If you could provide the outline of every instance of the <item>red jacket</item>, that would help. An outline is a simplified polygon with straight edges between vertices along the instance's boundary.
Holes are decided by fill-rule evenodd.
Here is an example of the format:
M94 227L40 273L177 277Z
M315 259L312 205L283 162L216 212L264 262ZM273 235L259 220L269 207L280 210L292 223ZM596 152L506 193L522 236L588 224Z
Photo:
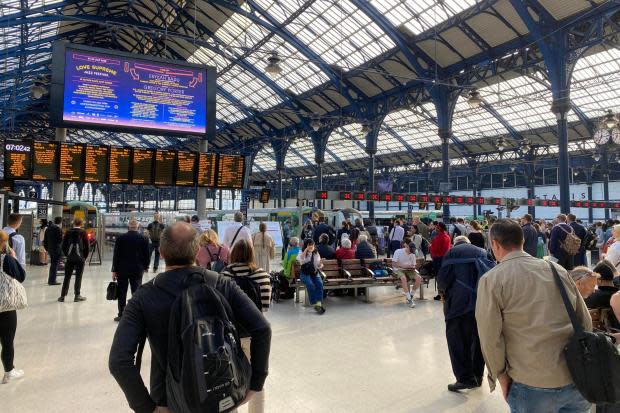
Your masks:
M439 231L431 243L430 248L431 257L436 258L443 257L447 253L451 246L450 236L444 231Z
M347 259L354 259L355 257L355 250L352 248L338 248L340 249L336 250L335 255L336 259L342 260Z

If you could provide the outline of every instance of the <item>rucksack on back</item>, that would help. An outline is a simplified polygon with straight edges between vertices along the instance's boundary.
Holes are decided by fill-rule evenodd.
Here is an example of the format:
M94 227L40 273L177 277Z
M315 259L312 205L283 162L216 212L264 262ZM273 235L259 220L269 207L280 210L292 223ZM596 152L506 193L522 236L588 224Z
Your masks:
M571 232L567 231L560 226L561 229L566 233L566 237L562 243L561 241L561 247L568 255L572 256L577 255L581 246L581 240L574 232L571 227Z
M166 385L168 406L173 412L195 413L232 411L243 401L250 386L251 366L242 349L239 335L235 326L233 313L225 297L215 287L219 279L212 280L203 274L196 273L187 277L191 281L198 279L175 300L171 308L168 335L168 351L166 371Z
M262 312L262 306L261 293L259 284L252 279L248 276L239 276L231 275L230 277L245 293L257 307Z
M583 247L587 250L598 250L597 246L598 238L594 232L590 230L587 230L586 234L582 242Z
M205 248L210 258L209 267L209 269L215 272L220 273L221 273L226 266L226 263L220 259L221 251L222 247L220 246L217 253L214 258L211 253L208 247L202 247Z

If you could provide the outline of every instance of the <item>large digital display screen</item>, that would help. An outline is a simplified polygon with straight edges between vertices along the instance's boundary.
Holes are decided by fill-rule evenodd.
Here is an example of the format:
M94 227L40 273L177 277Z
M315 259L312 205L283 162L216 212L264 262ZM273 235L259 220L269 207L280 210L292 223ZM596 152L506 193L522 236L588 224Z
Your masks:
M169 60L77 45L59 43L54 45L52 84L52 120L55 126L66 126L133 131L137 130L165 134L188 134L211 135L215 133L215 82L216 72L214 68L182 61Z
M198 178L197 182L198 186L210 187L214 187L216 183L217 159L217 154L200 153L198 163Z
M66 144L64 143L60 145L60 154L59 181L83 181L84 165L84 145L80 144Z
M38 142L36 140L33 144L33 150L32 161L33 165L32 178L34 180L47 180L54 181L58 179L58 144L54 142Z
M131 149L132 148L111 147L110 150L108 182L112 184L128 184L130 179Z
M194 152L177 151L177 166L176 185L181 186L194 186L196 183L196 166L197 154Z
M6 141L4 147L4 180L31 180L31 156L32 146L30 142L18 141Z
M153 185L153 163L154 151L149 149L141 149L133 148L132 175L131 183L135 185Z
M241 189L243 188L245 172L245 157L229 155L219 155L218 170L216 187L221 188Z
M176 157L176 152L172 150L156 150L155 173L155 177L154 184L158 186L174 186L174 176Z
M95 146L87 145L85 151L85 168L84 181L91 183L103 183L107 182L109 147L107 146Z

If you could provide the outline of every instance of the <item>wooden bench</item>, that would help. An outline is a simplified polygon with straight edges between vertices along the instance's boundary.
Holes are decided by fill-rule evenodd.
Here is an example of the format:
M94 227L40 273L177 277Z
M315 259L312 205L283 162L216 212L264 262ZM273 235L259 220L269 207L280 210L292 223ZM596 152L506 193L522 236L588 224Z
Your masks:
M369 300L368 288L389 285L394 285L398 280L391 269L391 259L369 259L365 260L355 259L347 260L323 260L323 268L318 272L322 278L325 290L352 288L356 297L358 289L364 289L366 301ZM298 265L293 268L293 282L291 285L295 290L295 301L299 303L299 290L306 288L299 278L299 267ZM388 270L388 276L380 277L376 277L369 266L374 262L384 262ZM306 293L305 301L308 302L308 297Z

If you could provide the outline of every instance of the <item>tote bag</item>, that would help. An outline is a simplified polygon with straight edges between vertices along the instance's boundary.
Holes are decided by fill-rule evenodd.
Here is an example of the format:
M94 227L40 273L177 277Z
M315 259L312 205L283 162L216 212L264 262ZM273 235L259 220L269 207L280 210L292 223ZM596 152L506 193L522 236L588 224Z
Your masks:
M0 312L4 312L25 309L27 306L27 299L26 290L20 282L4 273L3 266L5 256L3 253L0 257Z

